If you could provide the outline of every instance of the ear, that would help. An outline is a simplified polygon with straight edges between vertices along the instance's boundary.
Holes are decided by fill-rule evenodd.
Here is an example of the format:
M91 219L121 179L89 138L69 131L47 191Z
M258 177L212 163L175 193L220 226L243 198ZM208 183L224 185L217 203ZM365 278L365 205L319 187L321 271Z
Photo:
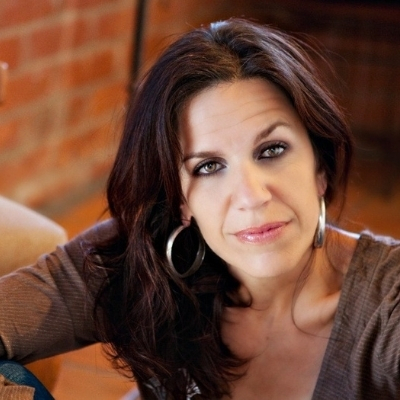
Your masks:
M320 197L324 195L326 191L327 187L327 182L326 175L325 171L321 171L317 173L316 181L318 194Z
M181 212L181 220L183 225L186 226L190 225L190 222L193 215L192 215L186 202L182 204L181 204L180 208Z

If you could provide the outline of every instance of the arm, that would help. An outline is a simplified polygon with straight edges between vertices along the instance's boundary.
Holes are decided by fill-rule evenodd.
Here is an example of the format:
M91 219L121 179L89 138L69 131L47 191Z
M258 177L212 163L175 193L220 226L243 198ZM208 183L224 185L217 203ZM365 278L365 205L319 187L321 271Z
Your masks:
M0 358L12 359L24 363L79 348L97 341L93 319L93 309L94 305L93 296L97 291L100 283L104 276L93 276L89 288L86 287L83 275L84 256L81 245L82 241L93 241L113 234L113 222L109 220L94 227L80 235L51 254L42 256L35 265L23 268L0 279Z

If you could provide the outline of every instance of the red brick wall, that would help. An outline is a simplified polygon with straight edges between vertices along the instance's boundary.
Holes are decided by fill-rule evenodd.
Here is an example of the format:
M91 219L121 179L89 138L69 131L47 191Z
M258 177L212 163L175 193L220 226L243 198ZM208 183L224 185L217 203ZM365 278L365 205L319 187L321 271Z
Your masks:
M54 213L54 207L65 207L72 201L95 189L103 186L114 155L126 100L131 56L132 32L135 25L136 0L0 0L0 60L10 64L10 79L6 101L0 108L0 193L49 214ZM336 54L336 65L345 83L341 90L345 104L352 115L354 126L360 130L383 128L385 134L391 130L398 131L400 123L399 116L399 57L397 36L399 12L368 12L364 6L361 13L340 12L327 24L327 8L310 11L311 0L299 3L294 0L268 1L250 0L149 0L145 16L143 68L147 68L161 49L178 34L207 22L232 16L246 16L273 23L290 30L307 31L316 36ZM356 23L369 35L366 41L357 36ZM378 34L368 28L380 25ZM385 33L390 28L394 34L388 37Z
M115 150L126 101L131 54L132 31L135 24L136 0L9 0L0 2L0 60L9 63L9 82L5 104L0 106L0 193L51 215L55 207L65 207L72 201L104 184ZM168 35L180 33L204 22L229 16L229 0L148 0L145 29L144 65L149 65Z
M0 108L0 193L36 208L46 208L50 203L66 201L81 191L94 186L107 173L115 144L114 132L125 100L129 63L134 1L129 0L15 0L0 2L0 60L9 63L9 83L5 102Z

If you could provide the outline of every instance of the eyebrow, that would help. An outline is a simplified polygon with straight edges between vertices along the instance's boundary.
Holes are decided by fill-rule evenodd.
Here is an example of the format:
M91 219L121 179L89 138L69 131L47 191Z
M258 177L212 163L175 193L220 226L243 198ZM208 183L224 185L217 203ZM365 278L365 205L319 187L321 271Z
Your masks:
M269 136L277 127L282 126L288 127L291 126L287 123L283 121L277 121L271 125L266 129L262 131L258 134L257 135L254 141L255 144ZM184 163L191 159L196 158L210 158L214 157L218 155L218 153L210 151L203 151L199 152L194 152L190 153L183 157L182 163L183 162Z
M208 151L204 151L202 152L196 152L190 153L183 158L182 162L184 163L191 159L196 158L209 158L217 156L215 152Z
M288 127L291 126L287 123L283 121L279 120L280 121L277 121L271 125L266 129L260 132L256 137L254 141L255 144L269 136L277 127L282 126Z

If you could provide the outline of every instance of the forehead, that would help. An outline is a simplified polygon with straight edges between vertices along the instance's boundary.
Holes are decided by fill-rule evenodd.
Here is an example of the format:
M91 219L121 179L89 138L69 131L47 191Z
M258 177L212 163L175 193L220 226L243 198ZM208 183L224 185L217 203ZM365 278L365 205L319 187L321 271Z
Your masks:
M214 135L219 133L240 131L244 132L268 128L264 126L273 119L279 118L295 125L302 125L299 116L282 90L272 83L259 78L220 83L202 91L191 99L182 113L180 123L180 137L184 144L201 135Z

